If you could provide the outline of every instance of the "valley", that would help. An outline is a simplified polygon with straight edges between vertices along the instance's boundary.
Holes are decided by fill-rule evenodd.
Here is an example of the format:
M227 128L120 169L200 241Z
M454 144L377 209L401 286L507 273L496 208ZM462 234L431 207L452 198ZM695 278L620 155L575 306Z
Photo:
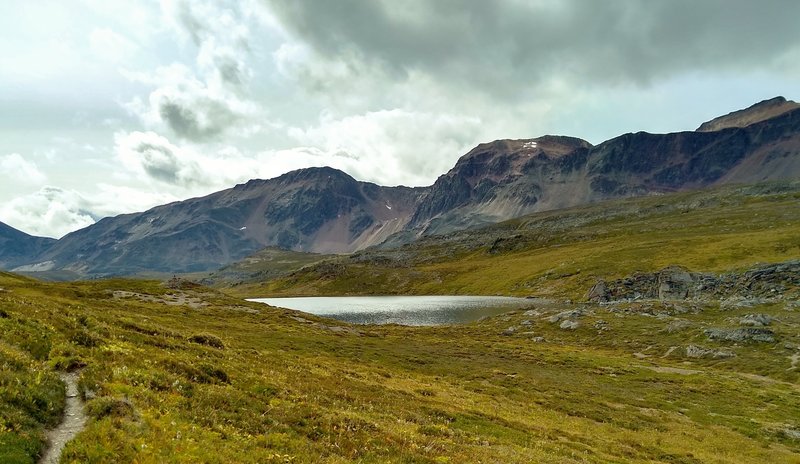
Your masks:
M797 357L800 352L799 186L794 181L625 200L524 217L487 228L427 238L409 246L369 250L346 257L319 257L268 250L232 271L217 275L222 292L177 277L164 282L118 279L70 283L46 283L11 274L0 274L0 340L3 432L0 436L0 461L31 464L44 446L45 428L55 426L64 404L64 390L55 371L77 371L88 418L85 429L64 448L61 462L329 462L629 462L730 463L799 462L800 436ZM545 295L551 298L467 324L429 327L354 325L243 300L228 294L470 294ZM273 261L289 266L262 283L252 283Z
M384 187L360 181L332 168L308 168L140 213L107 218L55 241L0 227L0 285L0 463L39 463L62 423L79 431L52 460L63 463L556 463L800 463L800 185L797 168L800 112L794 102L773 99L705 123L698 131L668 134L629 133L596 146L568 136L496 141L476 147L430 187ZM416 328L391 319L343 321L250 301L270 297L373 297L390 295L516 297L499 311L481 307L467 319L425 320ZM76 413L74 421L62 421L65 408Z

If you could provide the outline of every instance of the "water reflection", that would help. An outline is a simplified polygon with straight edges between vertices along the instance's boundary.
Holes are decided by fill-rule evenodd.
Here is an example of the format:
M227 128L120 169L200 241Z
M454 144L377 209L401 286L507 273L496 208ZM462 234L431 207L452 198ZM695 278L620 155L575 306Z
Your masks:
M505 297L477 296L360 296L358 297L308 297L286 298L263 298L249 300L276 306L293 309L357 324L388 324L392 323L415 326L459 324L474 321L482 317L495 315L532 304L535 300Z

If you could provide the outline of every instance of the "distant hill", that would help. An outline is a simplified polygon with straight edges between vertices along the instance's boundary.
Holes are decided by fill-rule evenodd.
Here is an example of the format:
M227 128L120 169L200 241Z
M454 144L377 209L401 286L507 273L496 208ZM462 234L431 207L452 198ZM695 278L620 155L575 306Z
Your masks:
M306 251L337 253L349 252L379 243L393 233L402 230L419 200L426 190L403 187L385 187L358 181L341 171L330 168L310 168L291 172L271 180L254 180L208 196L156 207L143 213L129 214L103 219L93 225L65 236L39 257L40 261L54 262L57 268L93 275L130 274L144 271L191 272L212 270L241 259L267 246Z
M55 239L32 236L11 227L3 223L0 223L0 269L11 269L28 262L33 256L37 256L57 241Z
M270 246L301 252L326 253L348 253L379 244L390 247L412 242L419 238L487 225L532 213L572 207L610 199L645 196L707 188L727 184L752 183L800 178L800 105L779 97L704 123L699 130L666 134L628 133L594 146L584 140L560 135L521 140L500 140L480 145L461 157L454 167L429 187L385 187L357 180L333 168L307 168L267 180L255 180L207 196L156 207L146 212L107 218L54 242L16 248L10 265L28 264L23 270L63 270L86 276L132 274L142 272L195 272L215 270Z

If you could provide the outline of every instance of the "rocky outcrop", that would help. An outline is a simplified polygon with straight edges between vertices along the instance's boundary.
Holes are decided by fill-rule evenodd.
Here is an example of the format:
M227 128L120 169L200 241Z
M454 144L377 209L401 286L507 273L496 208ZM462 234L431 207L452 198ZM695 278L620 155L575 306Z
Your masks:
M646 299L673 300L693 299L698 300L720 300L723 307L746 307L771 301L776 298L791 299L800 295L800 261L794 260L782 263L759 265L743 272L735 272L717 275L708 273L692 272L685 268L677 266L671 266L654 273L638 273L626 278L610 282L599 282L593 286L588 295L589 301L620 301Z
M741 342L745 342L750 341L768 343L775 343L775 334L772 330L763 328L746 328L728 329L714 328L703 331L710 340Z
M708 358L721 359L735 357L735 353L731 351L725 350L717 350L709 349L695 345L688 345L685 349L685 355L690 358Z
M771 315L765 314L749 314L742 317L739 321L740 325L755 327L763 327L768 326L772 323L773 319Z

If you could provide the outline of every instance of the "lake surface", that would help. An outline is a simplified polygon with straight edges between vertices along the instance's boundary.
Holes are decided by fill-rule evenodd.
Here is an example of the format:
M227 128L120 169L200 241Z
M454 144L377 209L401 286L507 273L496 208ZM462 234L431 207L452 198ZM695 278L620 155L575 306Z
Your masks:
M537 301L522 298L480 296L359 296L355 297L307 297L285 298L262 298L249 300L287 308L357 324L398 324L416 326L459 324L474 321L486 316L491 316L528 306Z

